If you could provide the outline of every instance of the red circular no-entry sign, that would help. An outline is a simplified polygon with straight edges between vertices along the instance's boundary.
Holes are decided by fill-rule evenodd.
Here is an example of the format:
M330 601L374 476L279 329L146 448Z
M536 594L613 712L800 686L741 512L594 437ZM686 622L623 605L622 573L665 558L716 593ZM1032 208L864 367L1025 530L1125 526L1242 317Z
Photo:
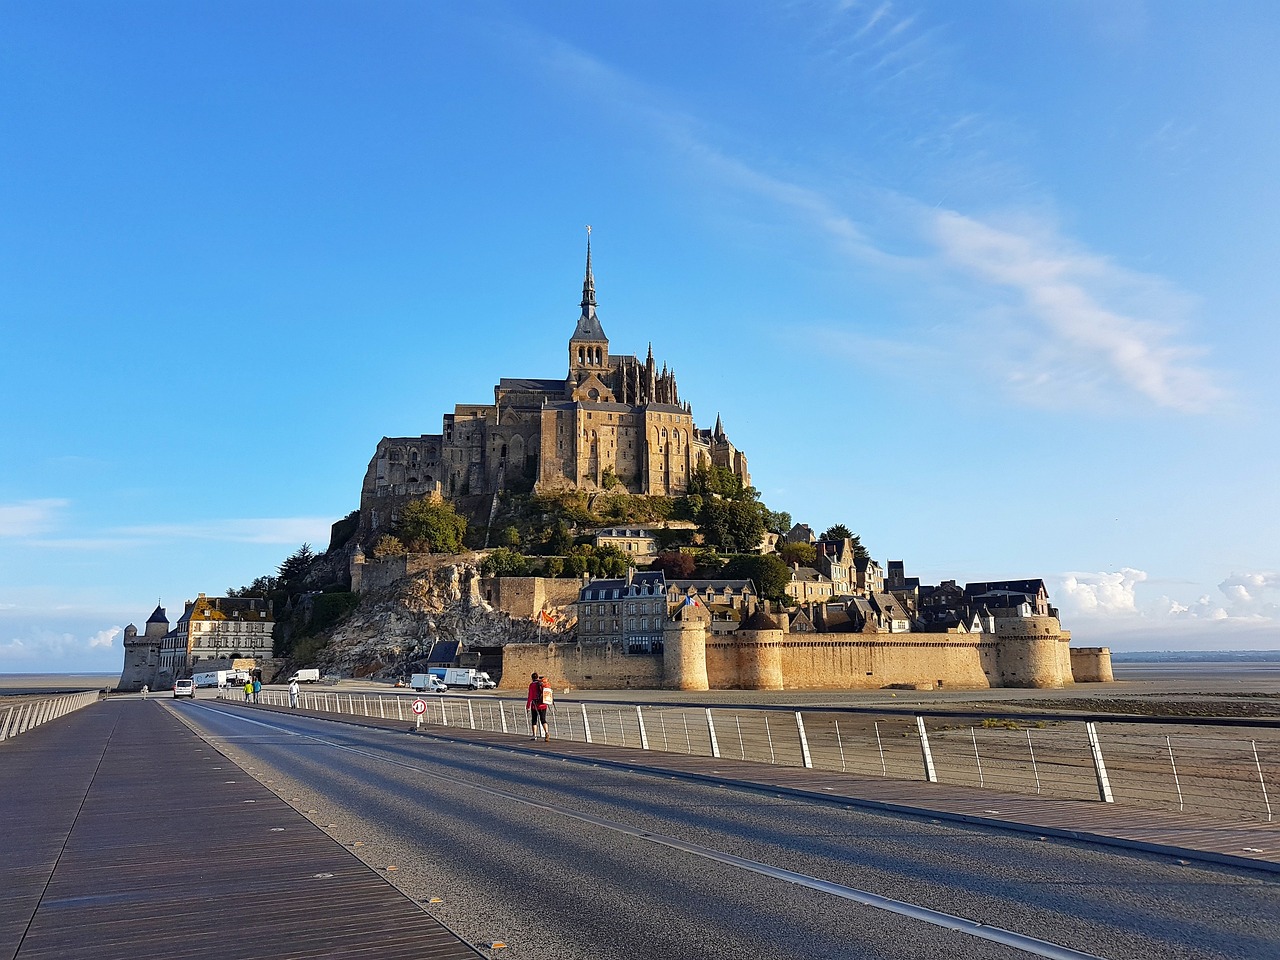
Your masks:
M413 702L412 707L413 712L418 715L421 715L425 713L427 707L427 703L424 699L418 698Z

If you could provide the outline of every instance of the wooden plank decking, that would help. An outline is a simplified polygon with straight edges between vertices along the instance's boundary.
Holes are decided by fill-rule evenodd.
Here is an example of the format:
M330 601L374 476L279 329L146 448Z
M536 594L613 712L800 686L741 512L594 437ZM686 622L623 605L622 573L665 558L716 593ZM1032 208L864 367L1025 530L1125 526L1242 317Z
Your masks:
M162 955L169 958L416 958L475 958L479 955L351 853L198 738L160 702L121 699L97 703L4 744L0 762L0 958L117 958Z

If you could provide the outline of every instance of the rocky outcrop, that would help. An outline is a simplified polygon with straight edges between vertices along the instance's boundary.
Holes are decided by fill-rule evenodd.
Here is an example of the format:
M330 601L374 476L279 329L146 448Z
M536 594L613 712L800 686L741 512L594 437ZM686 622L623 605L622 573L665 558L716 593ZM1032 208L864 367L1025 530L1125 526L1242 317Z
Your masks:
M358 608L328 632L327 645L319 660L323 670L343 676L390 678L406 673L414 663L424 661L434 641L460 641L465 649L490 648L513 643L530 643L539 640L538 626L531 620L513 617L492 608L479 593L479 565L470 559L440 555L411 574L362 594Z

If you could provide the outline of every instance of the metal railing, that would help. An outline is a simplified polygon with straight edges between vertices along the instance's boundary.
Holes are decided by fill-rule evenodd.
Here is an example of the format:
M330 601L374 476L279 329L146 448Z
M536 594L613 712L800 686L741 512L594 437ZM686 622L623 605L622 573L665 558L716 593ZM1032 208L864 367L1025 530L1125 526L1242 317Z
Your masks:
M0 743L27 732L42 724L58 718L95 702L100 698L99 690L72 693L43 698L28 698L16 703L0 706Z
M662 705L562 701L548 709L547 723L553 739L842 772L854 776L949 783L1014 793L1200 813L1220 818L1274 821L1280 801L1280 721L1197 718L942 711L920 714L901 709ZM529 719L522 700L410 694L372 695L302 690L298 707L314 711L529 736ZM288 694L275 688L260 693L262 703L288 707ZM424 704L422 714L414 713L414 701ZM219 695L239 700L234 690Z

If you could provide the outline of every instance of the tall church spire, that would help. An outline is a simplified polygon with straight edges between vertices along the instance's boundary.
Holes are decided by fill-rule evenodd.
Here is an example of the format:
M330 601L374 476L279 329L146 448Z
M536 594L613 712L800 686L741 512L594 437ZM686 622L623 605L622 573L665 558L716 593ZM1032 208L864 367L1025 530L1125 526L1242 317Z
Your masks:
M590 307L593 314L596 304L594 282L591 261L591 250L590 239L591 227L587 225L587 248L585 277L583 287L583 297L581 304L585 316Z
M596 301L591 261L590 226L588 228L586 267L580 316L569 342L569 376L576 383L581 383L587 373L612 370L609 356L608 340L596 315Z

